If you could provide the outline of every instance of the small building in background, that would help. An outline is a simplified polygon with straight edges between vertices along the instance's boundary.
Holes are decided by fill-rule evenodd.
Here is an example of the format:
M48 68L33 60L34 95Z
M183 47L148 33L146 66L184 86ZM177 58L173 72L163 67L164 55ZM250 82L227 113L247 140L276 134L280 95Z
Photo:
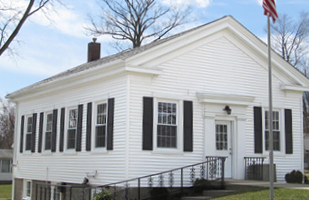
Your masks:
M13 149L0 149L0 184L5 183L11 183L12 181L12 169L13 153Z

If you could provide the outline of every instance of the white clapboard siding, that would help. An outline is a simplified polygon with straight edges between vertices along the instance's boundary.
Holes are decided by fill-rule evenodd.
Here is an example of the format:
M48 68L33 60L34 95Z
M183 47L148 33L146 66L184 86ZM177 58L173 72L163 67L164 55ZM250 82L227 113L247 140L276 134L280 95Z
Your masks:
M81 183L86 175L86 173L98 172L96 179L90 178L90 183L95 184L106 184L112 181L124 180L125 162L124 151L126 144L124 132L126 128L126 117L122 115L126 107L126 77L122 76L97 82L95 84L83 85L50 95L37 98L22 102L18 105L19 111L18 119L23 115L31 114L34 112L38 114L37 123L36 152L31 154L27 152L19 154L19 133L17 139L18 145L17 156L18 166L14 177L21 178L39 180L46 180L58 182ZM93 109L96 101L106 101L109 98L115 98L114 123L114 150L104 153L86 152L86 135L87 105L88 102L93 102ZM62 107L76 106L83 103L83 117L82 140L82 151L75 154L70 154L65 151L59 153L60 131L60 115ZM38 146L39 114L41 112L51 111L58 108L57 137L56 153L45 153L42 147L42 153L37 152ZM93 116L91 120L96 120ZM91 131L95 131L94 126ZM92 138L95 136L92 133ZM66 115L68 114L66 109Z
M203 105L197 101L196 92L239 94L256 97L252 106L248 106L245 114L247 118L246 123L246 133L245 131L246 143L243 147L248 156L263 156L268 157L268 153L254 155L253 112L253 106L268 106L268 74L267 67L263 66L251 57L249 53L237 46L242 44L233 43L224 36L214 41L201 45L197 48L158 65L163 70L163 74L155 77L131 77L130 92L130 160L129 170L131 178L152 173L156 173L162 171L199 162L204 161L203 155L204 147L203 139L204 133L203 118ZM193 129L194 138L193 141L194 151L176 154L161 153L157 153L150 151L142 151L142 112L143 96L154 96L161 93L183 97L178 100L189 100L193 101L194 112ZM274 109L282 109L279 111L284 112L283 108L288 108L293 109L293 125L301 124L300 121L301 103L300 105L301 93L296 93L288 100L285 93L279 87L283 80L289 83L287 79L274 70L273 87L273 99ZM286 173L301 166L302 131L300 126L297 127L293 126L293 138L294 154L286 155L284 151L274 159L277 166L277 171L278 181L283 181ZM296 161L285 164L287 158ZM284 147L284 139L282 144Z

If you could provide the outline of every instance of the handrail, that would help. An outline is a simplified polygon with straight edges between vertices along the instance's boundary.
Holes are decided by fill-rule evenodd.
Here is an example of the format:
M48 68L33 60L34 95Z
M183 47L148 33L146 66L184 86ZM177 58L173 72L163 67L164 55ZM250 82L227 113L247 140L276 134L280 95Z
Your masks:
M117 195L121 195L125 197L125 199L131 199L132 195L135 197L132 199L145 199L146 195L146 199L151 198L147 195L152 195L151 191L155 188L167 188L171 191L168 193L172 194L179 191L182 197L185 186L191 188L197 177L199 178L206 179L212 181L219 179L221 179L221 186L224 187L224 164L226 157L218 156L207 156L206 161L180 167L160 172L125 180L107 184L97 186L77 185L61 185L46 183L38 182L36 185L36 200L42 199L44 195L42 197L42 192L51 194L51 187L47 187L43 185L45 185L66 188L69 190L69 199L73 198L72 197L72 190L77 189L80 193L81 200L91 199L91 194L93 189L99 189L99 191L104 188L109 189L112 194L112 199L117 199ZM131 189L135 189L134 195L131 190ZM63 199L66 200L66 194ZM40 188L40 193L38 197L39 190ZM145 190L149 192L145 193Z
M126 180L112 183L103 185L95 186L98 187L106 187L110 185L113 185L125 182L128 182L136 180L145 178L158 175L167 173L173 171L180 170L186 168L192 167L198 165L204 164L213 161L211 160L207 161L206 161L190 165L184 166L185 167L174 168L174 169L161 172L149 175L147 175L139 177ZM217 157L220 158L224 158L222 157Z

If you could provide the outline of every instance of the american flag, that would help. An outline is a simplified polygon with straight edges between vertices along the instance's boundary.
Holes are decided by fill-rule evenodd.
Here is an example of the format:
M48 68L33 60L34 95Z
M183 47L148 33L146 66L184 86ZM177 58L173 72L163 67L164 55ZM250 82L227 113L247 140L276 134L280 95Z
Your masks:
M263 0L264 15L266 15L270 17L272 17L274 24L275 22L278 17L276 9L275 0Z

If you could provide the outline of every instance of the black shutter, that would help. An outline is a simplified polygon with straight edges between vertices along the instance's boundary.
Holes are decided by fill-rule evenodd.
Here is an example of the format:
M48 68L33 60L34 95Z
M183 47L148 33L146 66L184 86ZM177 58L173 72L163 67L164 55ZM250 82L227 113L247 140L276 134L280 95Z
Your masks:
M193 102L191 101L184 101L184 117L183 115L184 123L184 139L184 151L191 152L193 151Z
M43 130L44 114L43 112L40 113L39 128L39 135L38 148L38 152L41 153L42 149L42 142Z
M91 127L92 123L92 104L90 101L87 105L87 120L86 135L86 151L90 151L91 149L91 135L92 125Z
M107 150L113 150L113 137L114 121L114 98L110 98L109 100L108 98L108 108L107 125Z
M76 143L76 151L81 151L82 129L82 123L83 119L82 121L83 115L83 104L79 104L81 105L78 105L78 117L77 128Z
M31 144L31 152L33 153L35 152L35 148L36 134L36 129L37 117L37 113L34 113L33 116L32 121L33 119L32 124L32 129Z
M255 153L262 153L263 151L262 146L262 136L263 132L262 121L262 108L260 107L254 107L254 139Z
M142 149L145 150L153 150L153 98L151 97L143 97L143 140Z
M57 122L58 110L56 109L54 109L53 112L52 130L52 139L51 152L56 152L56 146L57 130Z
M60 136L59 151L62 152L63 152L64 144L64 130L65 114L65 108L61 108L60 124Z
M21 125L20 129L21 127L20 132L20 153L23 153L23 143L24 129L24 116L22 116L21 119Z
M286 154L293 154L293 143L292 126L292 110L290 109L285 109L285 140L286 150Z

